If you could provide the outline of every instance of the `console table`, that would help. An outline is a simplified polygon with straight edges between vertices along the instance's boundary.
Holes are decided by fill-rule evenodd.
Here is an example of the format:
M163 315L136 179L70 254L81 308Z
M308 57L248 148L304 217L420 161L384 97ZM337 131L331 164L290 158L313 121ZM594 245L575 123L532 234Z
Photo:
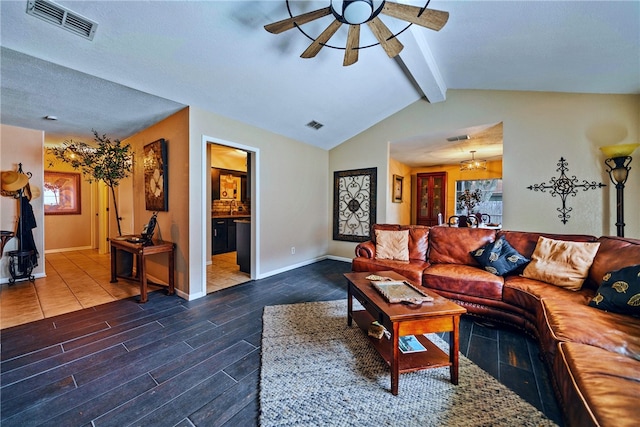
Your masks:
M168 294L172 295L174 291L175 251L176 244L168 241L155 240L145 243L135 243L127 241L127 239L136 236L124 236L110 239L111 255L111 283L117 282L118 277L126 279L139 281L140 287L140 303L145 303L147 300L147 282L145 261L147 256L162 253L166 253L168 257ZM134 254L136 258L136 272L135 276L126 276L117 274L117 252L119 250Z

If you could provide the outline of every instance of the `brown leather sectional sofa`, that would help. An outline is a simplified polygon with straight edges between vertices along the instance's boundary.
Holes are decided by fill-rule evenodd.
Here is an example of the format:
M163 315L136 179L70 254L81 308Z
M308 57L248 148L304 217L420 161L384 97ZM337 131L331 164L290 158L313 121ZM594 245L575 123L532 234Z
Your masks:
M640 239L568 235L470 228L430 227L413 225L375 224L372 235L378 230L409 230L409 261L376 258L376 244L373 240L361 243L356 247L356 257L352 262L352 271L378 271L393 270L403 275L415 284L425 286L467 308L469 314L519 327L535 337L551 373L567 426L636 426L640 419L640 318L601 310L588 305L606 273L640 263ZM601 243L582 288L574 291L521 276L522 268L501 277L484 270L470 253L502 236L522 255L530 259L540 236L558 240Z

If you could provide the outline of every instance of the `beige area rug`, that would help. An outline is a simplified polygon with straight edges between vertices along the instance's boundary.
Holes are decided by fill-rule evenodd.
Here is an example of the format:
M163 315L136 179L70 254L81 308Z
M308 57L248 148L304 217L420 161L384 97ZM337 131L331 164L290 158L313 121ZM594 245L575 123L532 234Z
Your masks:
M538 426L555 426L543 414L462 355L460 357L460 378L458 387L449 382L449 368L430 369L401 375L398 397L390 394L390 376L388 366L369 344L366 336L355 324L351 328L346 325L346 300L336 301L274 306L265 307L263 318L262 357L260 393L260 422L263 427L280 426ZM429 335L430 339L443 349L448 349L448 344L436 335Z

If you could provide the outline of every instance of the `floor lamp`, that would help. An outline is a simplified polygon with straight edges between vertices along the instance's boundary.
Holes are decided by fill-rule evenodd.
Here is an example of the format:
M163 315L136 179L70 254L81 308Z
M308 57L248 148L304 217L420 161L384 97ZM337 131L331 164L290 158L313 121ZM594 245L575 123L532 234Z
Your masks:
M618 237L624 237L624 185L627 181L629 170L631 169L629 165L633 159L630 156L633 152L640 144L637 143L633 144L623 144L600 147L600 149L607 157L605 163L608 167L607 171L613 184L616 186L616 208L617 216L616 225Z

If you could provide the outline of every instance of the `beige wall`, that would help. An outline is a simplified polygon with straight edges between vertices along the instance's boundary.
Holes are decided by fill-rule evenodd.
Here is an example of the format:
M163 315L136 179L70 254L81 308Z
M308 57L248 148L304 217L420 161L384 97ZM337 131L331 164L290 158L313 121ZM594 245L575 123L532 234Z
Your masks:
M329 241L328 254L349 260L355 256L354 249L356 245L355 243L332 240L333 232L333 175L335 171L339 171L369 168L376 168L378 176L376 218L378 223L391 222L402 219L397 213L387 220L387 202L391 196L391 185L390 181L392 176L389 165L389 138L375 138L371 141L365 136L372 128L362 133L329 151L329 179L328 207L327 211L328 221L327 237Z
M511 229L564 233L615 234L615 188L612 188L598 147L611 144L637 142L640 138L640 95L598 95L528 92L462 90L449 90L446 102L431 104L422 99L330 151L329 172L366 167L378 167L378 177L388 175L390 169L386 159L389 142L434 132L444 132L476 125L504 122L503 194L504 202L504 228ZM569 176L608 184L607 188L585 191L579 190L577 196L568 198L568 206L574 208L567 224L560 223L557 210L560 206L560 198L526 189L530 185L549 181L553 177L558 177L557 164L561 156L569 162ZM640 211L631 207L640 206L640 172L636 165L630 173L625 192L625 236L640 238ZM386 221L390 186L378 185L378 222ZM329 254L352 258L355 244L335 241L329 237ZM331 217L331 206L327 212ZM637 163L640 157L636 151Z
M259 186L259 191L252 191L252 208L254 237L257 242L257 262L254 277L264 277L297 265L303 265L327 254L328 204L328 155L327 151L286 138L191 106L190 123L190 218L190 278L192 286L201 286L204 274L204 266L207 256L205 239L209 239L210 230L205 230L205 226L210 228L210 208L206 194L209 177L205 142L234 146L256 152L258 173L252 184ZM296 254L291 254L291 246L296 248Z
M44 219L45 225L45 251L51 251L87 249L92 247L91 237L94 214L92 211L92 192L93 186L88 182L86 177L81 176L81 214L77 215L45 215ZM45 153L44 158L44 171L70 172L80 173L69 165L55 160L55 156ZM53 166L48 166L53 161Z
M0 167L1 171L18 170L18 164L22 163L23 172L30 172L32 175L30 179L30 185L34 185L41 189L43 188L43 162L44 132L5 125L0 125ZM39 197L31 201L37 227L32 231L39 254L38 265L31 273L36 277L43 277L45 273L44 238L44 215L43 198ZM17 228L18 210L18 200L10 197L0 197L0 229L15 232ZM6 283L10 277L8 266L8 257L3 256L0 260L0 283ZM4 248L5 252L18 249L18 239L12 238Z
M189 227L189 200L188 193L189 171L189 108L185 108L177 113L123 141L130 144L134 152L133 181L133 193L134 230L141 230L144 224L148 222L153 212L146 210L144 196L144 171L142 162L144 146L159 139L166 139L168 158L168 211L158 213L157 224L154 237L176 243L175 270L176 268L175 281L177 291L184 297L188 291L189 275L188 269L189 249L188 231ZM150 258L147 265L150 274L166 283L168 279L166 268L167 263L165 255L161 254Z

